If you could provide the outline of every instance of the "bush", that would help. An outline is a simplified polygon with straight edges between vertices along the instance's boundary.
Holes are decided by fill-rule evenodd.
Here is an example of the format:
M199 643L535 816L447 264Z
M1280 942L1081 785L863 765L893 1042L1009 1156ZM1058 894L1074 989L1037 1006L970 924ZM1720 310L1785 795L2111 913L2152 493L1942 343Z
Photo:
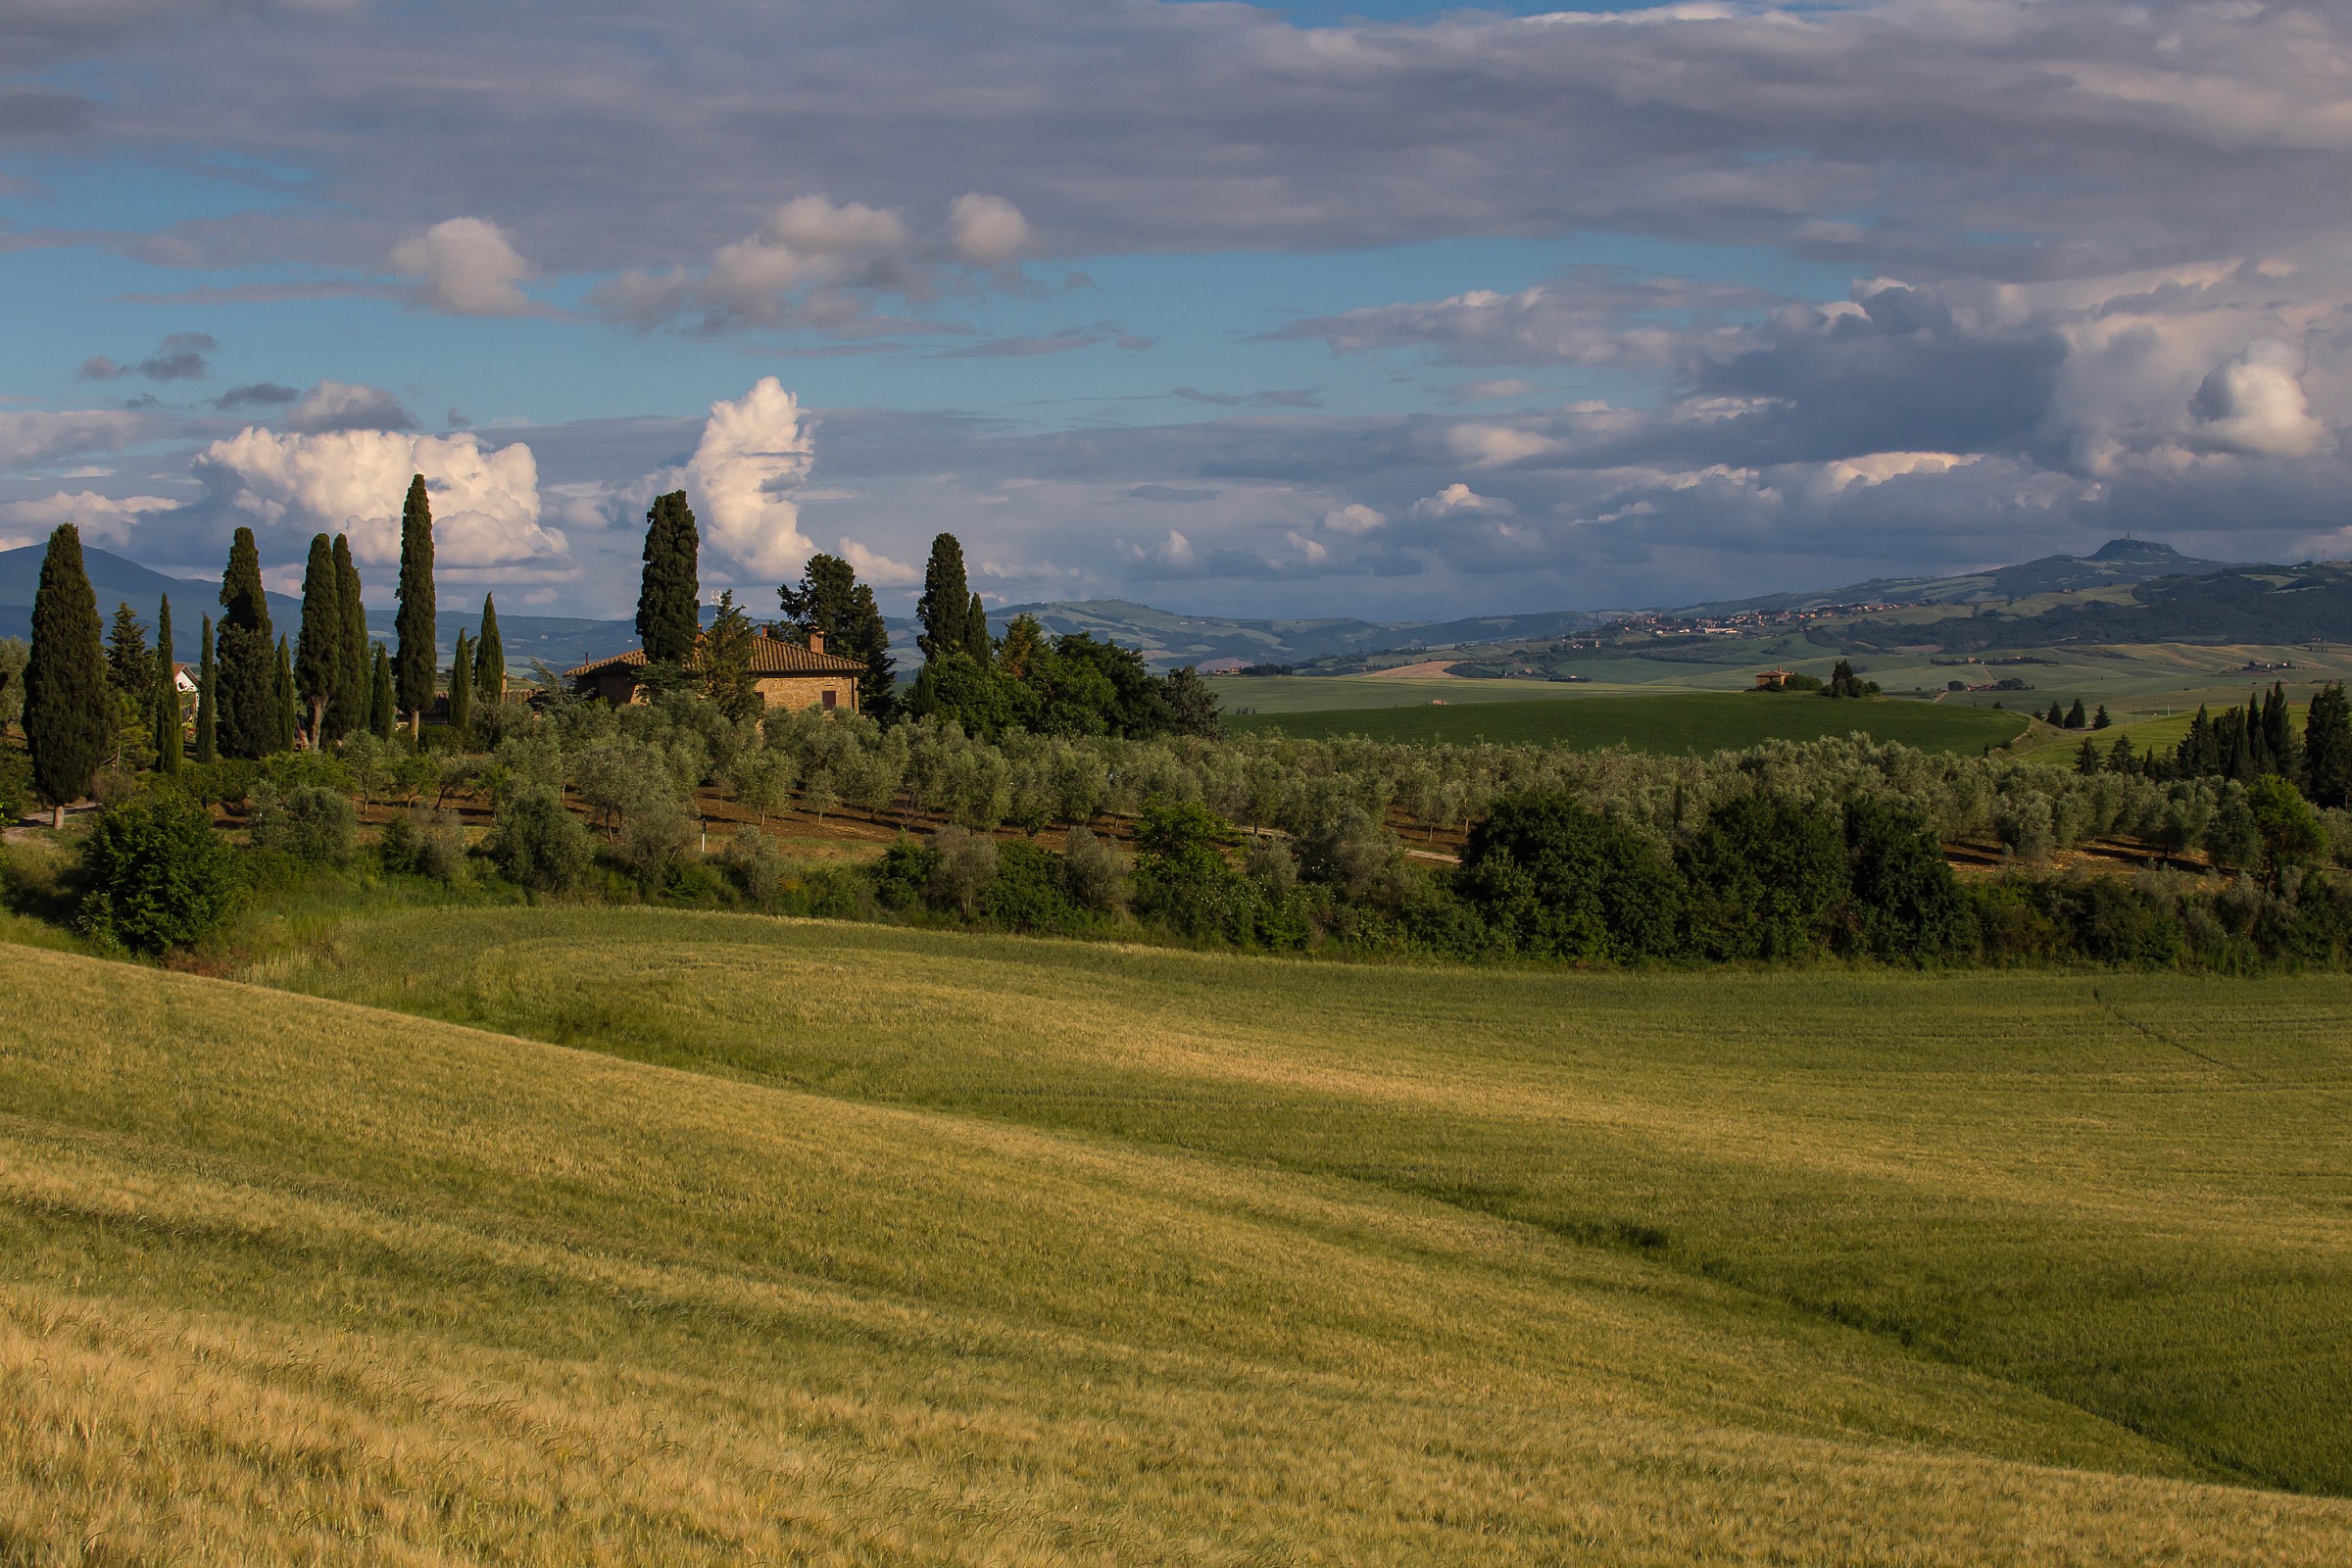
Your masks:
M1681 891L1676 871L1652 846L1621 825L1608 821L1562 794L1530 794L1504 799L1470 833L1454 887L1508 950L1531 956L1624 961L1674 951Z
M932 836L935 858L927 894L934 906L952 906L968 918L973 914L977 901L997 876L1000 856L994 838L972 834L959 826L948 825Z
M721 866L750 906L764 909L775 903L783 884L785 862L769 839L756 825L742 824L718 859Z
M1836 913L1847 898L1851 879L1840 814L1785 799L1750 794L1726 804L1677 858L1688 886L1688 926L1692 949L1714 958L1780 958L1817 954L1829 945Z
M462 819L456 811L417 807L387 824L376 845L379 861L387 872L421 876L450 885L464 877L466 849Z
M341 794L314 785L298 785L282 790L266 778L254 784L247 823L250 842L255 849L284 855L299 863L311 865L342 865L350 860L356 844L357 812L351 802Z
M81 925L94 936L137 952L156 953L191 945L220 927L233 907L237 890L233 852L213 827L209 811L183 794L172 792L145 797L106 809L82 846L83 866L88 885L80 915Z
M887 909L906 911L923 904L937 867L938 852L930 845L902 837L889 846L869 872L876 902Z
M1218 842L1232 833L1231 825L1197 803L1148 805L1139 817L1136 835L1138 851L1135 884L1137 907L1182 936L1211 937L1247 944L1255 936L1261 899L1253 885L1226 861Z
M995 874L979 898L976 910L983 919L1012 930L1034 932L1070 932L1086 924L1086 912L1066 895L1059 858L1028 841L1014 840L997 846Z
M1098 913L1115 913L1124 908L1127 898L1127 868L1125 857L1114 840L1098 837L1082 825L1069 828L1060 866L1065 894L1078 907Z
M1966 923L1966 902L1935 837L1921 817L1865 798L1849 802L1843 814L1849 866L1851 925L1863 951L1882 956L1917 958L1949 952L1960 940Z
M587 829L564 808L560 793L542 784L519 790L500 810L486 847L490 858L503 876L522 887L542 891L559 891L575 885L588 871L594 856Z

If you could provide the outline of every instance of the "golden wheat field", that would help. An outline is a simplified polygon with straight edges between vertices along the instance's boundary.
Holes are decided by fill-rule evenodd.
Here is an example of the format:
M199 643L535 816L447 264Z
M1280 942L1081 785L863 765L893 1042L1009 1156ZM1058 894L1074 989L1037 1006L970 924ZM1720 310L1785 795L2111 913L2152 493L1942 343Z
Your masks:
M426 910L356 920L227 981L0 946L0 1563L2338 1563L2352 1557L2345 1421L2352 1269L2352 986L2072 976L1568 975L1302 963L647 910Z

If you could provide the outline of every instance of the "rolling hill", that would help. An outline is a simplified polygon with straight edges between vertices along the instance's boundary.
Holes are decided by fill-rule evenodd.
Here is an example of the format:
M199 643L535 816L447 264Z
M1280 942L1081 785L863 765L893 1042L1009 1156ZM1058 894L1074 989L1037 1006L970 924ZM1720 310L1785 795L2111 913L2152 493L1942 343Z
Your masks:
M106 1544L108 1560L806 1562L1510 1562L2332 1563L2352 1548L2347 1489L2344 1180L2323 1147L2346 1107L2345 987L2022 976L1999 992L1922 976L1596 976L1383 971L673 913L548 909L417 912L364 924L268 976L337 1000L0 947L0 1543L28 1562ZM2131 1020L2154 1012L2228 1065L2157 1045Z

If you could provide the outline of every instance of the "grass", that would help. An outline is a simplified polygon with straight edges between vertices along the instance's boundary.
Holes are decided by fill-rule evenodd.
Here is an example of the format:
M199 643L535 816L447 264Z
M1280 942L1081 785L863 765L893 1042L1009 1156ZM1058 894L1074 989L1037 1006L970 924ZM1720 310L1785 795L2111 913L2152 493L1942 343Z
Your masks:
M1932 751L1973 752L2006 743L2027 728L2025 714L1904 700L1838 702L1802 694L1657 692L1568 697L1532 701L1382 709L1229 715L1227 725L1238 731L1275 730L1299 738L1332 738L1351 735L1392 742L1565 744L1590 749L1618 745L1655 753L1701 753L1748 747L1769 739L1807 740L1855 731Z
M2339 1155L2352 1095L2352 984L1847 973L1598 975L1339 966L663 911L545 907L399 911L343 925L228 982L0 946L0 1562L305 1561L2337 1563L2352 1551L2352 1508L2351 1492L2352 1178Z

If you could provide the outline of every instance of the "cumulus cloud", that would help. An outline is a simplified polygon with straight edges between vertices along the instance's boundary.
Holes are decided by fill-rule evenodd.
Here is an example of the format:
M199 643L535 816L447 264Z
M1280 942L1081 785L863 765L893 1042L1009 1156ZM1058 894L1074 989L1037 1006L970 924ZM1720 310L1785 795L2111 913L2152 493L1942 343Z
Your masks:
M1391 519L1384 514L1360 503L1350 503L1326 512L1320 522L1325 529L1348 535L1363 535L1386 526ZM1465 489L1457 484L1456 489Z
M957 197L950 207L951 241L957 254L972 265L992 269L1004 267L1030 248L1031 238L1027 222L1018 208L1003 197L968 191Z
M294 401L283 421L288 428L303 435L352 430L402 430L412 428L417 422L393 393L381 388L323 379Z
M909 240L900 214L855 202L837 205L824 195L808 195L776 207L756 232L716 248L700 274L676 269L661 273L631 271L591 293L591 301L612 318L639 326L661 325L699 310L704 330L716 331L748 325L776 325L791 318L805 324L839 324L864 313L855 293L903 287L906 278L898 262Z
M61 523L74 523L85 543L120 547L128 543L141 517L174 510L181 504L169 499L143 496L112 498L85 491L75 493L60 492L47 497L0 503L0 525L8 528L14 543L0 548L11 548L44 537Z
M449 218L401 242L391 253L388 266L394 273L421 279L416 297L431 308L460 316L507 317L530 314L540 308L516 285L531 275L531 269L499 225L477 217Z
M398 562L400 513L412 474L423 473L432 499L437 567L570 572L565 536L542 524L536 459L524 443L487 450L473 435L438 437L374 429L284 434L257 427L210 445L194 460L194 474L204 488L200 511L252 525L269 543L265 553L286 558L314 532L349 531L359 561L384 566Z
M2303 457L2315 451L2329 437L2326 425L2312 415L2301 380L2302 355L2289 344L2261 340L2216 368L2203 379L2190 406L2198 438L2222 450L2275 457Z
M793 493L812 468L812 444L794 395L770 375L760 380L741 399L715 402L685 472L686 487L699 517L705 542L734 565L761 577L779 578L799 568L814 549L799 528L799 508Z
M868 548L855 539L844 537L838 542L838 554L849 563L860 578L872 586L884 588L916 586L922 581L922 571L909 564L890 559Z
M111 411L0 412L0 468L24 467L90 453L118 451L154 429L154 421L136 412Z
M1410 514L1417 521L1444 520L1465 516L1507 516L1516 514L1517 507L1507 500L1479 495L1463 482L1456 482L1413 504Z

